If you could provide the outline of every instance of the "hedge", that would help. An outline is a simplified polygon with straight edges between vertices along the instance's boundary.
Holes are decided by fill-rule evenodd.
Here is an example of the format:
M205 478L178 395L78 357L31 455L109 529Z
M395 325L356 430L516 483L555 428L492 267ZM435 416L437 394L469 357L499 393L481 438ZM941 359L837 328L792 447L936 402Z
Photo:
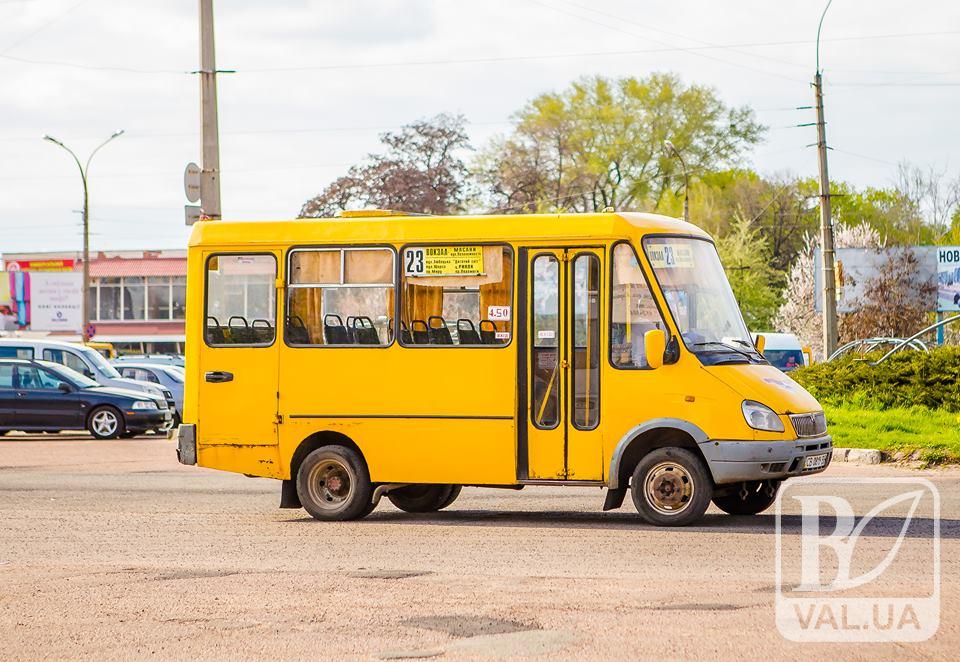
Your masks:
M870 365L869 361L879 359L882 353L859 356L848 355L834 361L817 364L791 372L790 375L822 403L837 405L855 405L868 408L911 407L915 406L960 413L960 347L942 347L926 352L906 350L892 356L877 366Z

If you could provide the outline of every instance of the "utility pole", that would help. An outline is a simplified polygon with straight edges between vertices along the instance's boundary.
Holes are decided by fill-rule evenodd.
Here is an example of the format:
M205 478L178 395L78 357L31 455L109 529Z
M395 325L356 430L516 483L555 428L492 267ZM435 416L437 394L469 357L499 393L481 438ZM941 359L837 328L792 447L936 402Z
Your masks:
M108 143L123 134L125 130L121 129L113 133L110 137L95 148L89 155L85 167L75 153L59 140L49 135L44 135L43 139L57 145L67 151L73 158L80 172L83 186L83 206L82 213L83 235L82 280L82 299L81 303L82 317L82 324L81 335L84 342L89 340L90 319L89 300L90 283L89 270L89 212L88 177L90 164L94 155Z
M821 70L819 64L819 48L820 32L825 14L833 0L830 0L824 10L818 27L817 40L816 72L813 85L815 91L818 160L819 168L820 232L823 285L822 299L824 360L835 351L838 341L838 328L836 302L835 255L833 228L831 216L831 199L827 158L827 146L824 114Z
M213 220L220 220L221 214L219 147L215 52L213 14L212 0L199 0L200 16L200 68L202 143L201 200L201 213L206 217Z
M672 141L666 141L665 145L670 152L678 159L681 165L684 181L683 216L683 221L690 222L689 211L689 179L686 164L681 154Z

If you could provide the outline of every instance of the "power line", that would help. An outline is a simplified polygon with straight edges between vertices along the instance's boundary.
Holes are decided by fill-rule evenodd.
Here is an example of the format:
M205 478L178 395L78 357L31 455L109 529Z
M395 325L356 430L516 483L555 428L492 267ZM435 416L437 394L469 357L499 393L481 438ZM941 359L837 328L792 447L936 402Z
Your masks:
M241 74L254 74L311 71L345 71L365 69L385 69L480 64L489 64L560 59L577 59L589 57L610 57L677 52L692 52L744 48L763 48L781 46L806 45L814 43L808 40L752 42L682 47L668 47L640 49L506 56L495 56L471 58L332 64L240 68L234 71ZM49 66L58 66L96 71L152 75L189 75L193 72L180 69L151 69L126 66L96 65L56 60L40 60L0 54L0 58L26 64ZM910 38L955 35L960 34L960 30L946 31L869 35L821 39L821 43Z

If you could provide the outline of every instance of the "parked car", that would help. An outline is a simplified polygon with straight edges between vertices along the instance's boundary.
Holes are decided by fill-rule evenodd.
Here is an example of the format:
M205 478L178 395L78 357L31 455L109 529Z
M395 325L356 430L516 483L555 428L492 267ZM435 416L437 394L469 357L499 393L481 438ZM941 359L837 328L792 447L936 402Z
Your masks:
M174 405L172 393L158 385L121 377L120 373L95 349L79 344L43 339L17 338L0 338L0 358L11 358L34 359L56 362L97 381L100 385L128 389L163 397L172 409Z
M87 430L98 439L128 438L147 431L163 431L170 427L174 413L163 398L148 392L103 386L91 378L55 362L29 359L0 359L0 434L14 430L56 432L64 430Z
M117 364L129 362L146 363L166 365L172 365L181 367L185 367L185 357L181 355L153 354L133 354L129 355L122 355L112 359L113 364Z
M761 333L765 340L763 352L764 357L770 364L784 372L788 372L810 364L810 349L802 346L796 335L789 333ZM755 343L758 334L753 334Z
M173 424L176 428L182 419L185 375L183 369L178 366L125 361L115 365L122 377L155 384L160 386L172 393L176 411Z

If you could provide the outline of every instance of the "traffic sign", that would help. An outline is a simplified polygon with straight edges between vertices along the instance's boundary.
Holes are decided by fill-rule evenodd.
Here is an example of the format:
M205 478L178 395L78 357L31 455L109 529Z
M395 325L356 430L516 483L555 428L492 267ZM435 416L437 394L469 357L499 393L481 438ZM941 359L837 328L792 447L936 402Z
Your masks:
M91 323L86 326L85 331L85 337L87 340L91 339L95 336L96 332L96 326Z
M186 167L184 173L184 188L187 199L191 202L197 202L201 196L201 169L197 164L190 162Z
M191 226L201 218L201 207L196 205L184 205L185 215L185 225Z

